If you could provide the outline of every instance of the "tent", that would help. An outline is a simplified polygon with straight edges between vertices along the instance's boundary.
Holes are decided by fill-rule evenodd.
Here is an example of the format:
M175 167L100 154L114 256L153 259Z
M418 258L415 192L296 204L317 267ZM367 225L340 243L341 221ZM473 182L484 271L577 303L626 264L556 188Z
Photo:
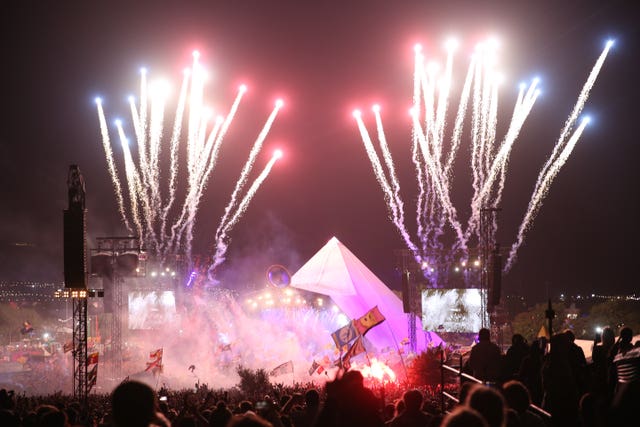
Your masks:
M401 346L400 342L408 337L408 315L404 313L401 299L394 293L346 247L336 237L332 237L329 242L301 267L291 278L291 286L296 288L326 295L351 319L359 318L376 305L387 320L367 332L366 337L379 351L389 347L393 348ZM416 335L418 352L430 345L437 346L443 341L434 332L423 332L420 319L416 315Z

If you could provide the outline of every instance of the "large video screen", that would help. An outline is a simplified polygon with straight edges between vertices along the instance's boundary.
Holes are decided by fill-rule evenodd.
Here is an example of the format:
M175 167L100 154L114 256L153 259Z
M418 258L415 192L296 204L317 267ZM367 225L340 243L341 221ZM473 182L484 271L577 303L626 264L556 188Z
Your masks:
M129 316L129 329L161 329L175 320L176 312L176 305L174 291L131 291L128 296Z
M422 322L424 330L447 332L478 332L482 324L482 316L486 316L482 309L482 301L486 296L486 291L479 289L427 289L422 291Z

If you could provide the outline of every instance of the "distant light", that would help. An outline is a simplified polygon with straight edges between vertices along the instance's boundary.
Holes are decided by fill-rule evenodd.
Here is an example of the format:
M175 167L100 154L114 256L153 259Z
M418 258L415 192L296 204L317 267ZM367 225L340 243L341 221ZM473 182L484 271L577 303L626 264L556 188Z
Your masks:
M582 120L582 122L586 124L590 123L591 119L591 117L589 116L584 116Z
M540 82L540 78L536 76L536 77L533 78L532 81L533 84L536 85Z
M615 40L613 39L609 39L606 43L606 47L609 48L613 46L615 42Z
M480 260L475 260L474 262L474 266L476 266L476 267L480 265Z
M422 264L422 269L427 269L429 266L427 261L423 261Z
M147 69L145 67L141 67L140 70L140 74L145 75L147 74Z
M273 156L277 159L279 159L283 157L283 153L282 150L278 149L277 148L274 152Z
M115 118L114 123L117 127L120 127L122 125L122 121L120 119L116 119Z
M381 108L379 104L374 104L372 107L372 111L375 113L379 113Z
M456 266L454 269L455 272L459 272L460 270L460 268Z
M96 97L94 100L97 105L101 105L102 103L102 98L100 97Z
M602 333L603 329L602 327L598 326L595 329L595 331L598 333Z
M43 335L43 339L47 340L49 337L50 336L49 333L44 333Z
M414 46L414 52L416 53L420 53L422 50L422 45L418 43L417 42Z
M245 84L241 84L239 87L239 92L243 93L247 91L247 86Z
M322 298L318 298L317 300L317 304L320 306L323 306L323 302L324 302Z
M127 98L130 103L134 103L135 101L135 97L133 95L129 95L128 98Z
M360 118L361 116L361 111L357 109L355 109L352 113L353 117L356 118Z
M195 58L193 59L198 59L200 56L200 52L198 50L194 50L192 53L192 56Z
M411 117L415 117L416 113L416 109L414 108L410 108L408 111L408 112Z
M527 87L526 83L522 82L519 85L519 89L522 90L526 89L526 85Z

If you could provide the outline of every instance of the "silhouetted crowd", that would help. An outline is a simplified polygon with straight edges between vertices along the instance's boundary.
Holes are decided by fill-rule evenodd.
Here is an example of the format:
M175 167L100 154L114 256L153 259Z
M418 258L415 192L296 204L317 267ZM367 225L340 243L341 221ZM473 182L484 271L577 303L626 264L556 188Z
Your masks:
M427 388L402 390L396 385L368 388L360 371L341 372L321 390L308 386L274 387L272 395L248 396L236 390L214 391L204 385L192 390L175 391L161 388L157 394L149 385L135 381L122 382L110 395L91 395L85 407L61 394L37 397L15 395L12 391L0 390L0 427L70 427L77 426L100 427L222 427L245 426L300 427L356 427L361 426L388 427L464 427L611 426L640 426L634 406L640 407L640 344L632 345L632 330L622 328L618 341L610 328L604 328L601 342L593 347L592 360L589 364L570 330L554 335L548 344L543 338L528 344L521 335L513 335L511 348L504 355L490 339L489 330L481 329L478 342L471 350L463 369L481 382L463 378L456 397L444 406L439 391Z

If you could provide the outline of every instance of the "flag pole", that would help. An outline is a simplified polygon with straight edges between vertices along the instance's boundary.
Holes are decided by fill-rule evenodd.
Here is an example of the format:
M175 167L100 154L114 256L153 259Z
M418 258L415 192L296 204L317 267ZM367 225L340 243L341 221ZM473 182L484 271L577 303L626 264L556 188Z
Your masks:
M387 322L387 325L389 329L396 347L397 353L399 354L403 368L405 374L405 378L408 382L408 374L404 358L402 352L400 352L400 348L399 348L397 340L389 322ZM415 323L415 318L414 321Z

